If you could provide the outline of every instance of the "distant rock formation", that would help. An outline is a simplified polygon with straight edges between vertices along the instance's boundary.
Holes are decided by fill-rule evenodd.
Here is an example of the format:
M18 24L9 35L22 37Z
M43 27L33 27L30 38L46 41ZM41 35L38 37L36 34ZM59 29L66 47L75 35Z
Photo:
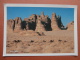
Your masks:
M18 17L14 19L15 23L14 33L15 32L19 32L21 30L21 26L22 20L20 17Z
M55 13L52 14L51 24L52 30L60 30L59 26L58 25L57 17Z
M57 18L57 22L58 26L60 29L64 29L64 25L63 25L61 20L61 16L58 15Z
M25 18L23 22L22 21L23 29L29 30L35 30L36 28L36 26L38 18L41 18L40 22L41 20L41 24L43 24L46 31L51 31L51 21L49 17L46 15L46 17L42 11L41 15L31 14L33 15L28 18ZM27 29L27 28L28 28L29 29Z
M15 32L25 31L26 32L30 30L31 31L39 32L37 33L40 35L44 35L44 33L42 32L47 31L61 30L66 30L64 27L64 25L63 25L61 20L61 16L58 15L58 16L54 13L52 14L52 18L51 19L47 16L49 15L44 15L44 12L42 12L41 15L32 14L29 18L24 18L24 20L23 20L19 17L18 17L14 19L7 20L7 24L8 30L11 30ZM74 22L72 22L67 25L67 30L71 30L73 30L74 26Z
M67 29L68 30L74 30L74 21L73 21L69 23L68 22Z
M35 31L37 32L41 32L45 31L44 25L41 23L41 17L38 16L37 20L36 27Z
M14 20L11 19L7 21L7 24L9 28L13 29L14 25Z
M44 26L46 30L47 31L51 31L52 30L51 27L51 20L48 16L47 14L45 17L44 12L42 12L40 16L41 17L41 21Z
M14 20L11 19L7 21L7 29L9 32L14 30Z
M37 16L34 14L28 18L25 18L24 21L26 22L24 26L24 22L23 24L25 29L28 30L35 30L36 26L36 22Z

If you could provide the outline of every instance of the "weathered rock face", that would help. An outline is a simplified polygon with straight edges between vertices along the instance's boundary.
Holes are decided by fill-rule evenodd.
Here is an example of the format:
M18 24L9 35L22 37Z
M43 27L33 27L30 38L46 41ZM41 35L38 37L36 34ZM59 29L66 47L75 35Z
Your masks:
M36 21L37 17L34 13L32 16L30 16L28 24L29 26L29 30L35 30L36 26Z
M59 30L60 30L64 28L64 27L61 21L61 17L60 16L56 16L56 15L54 12L52 15L52 19L50 19L46 14L45 16L43 11L41 14L41 15L32 14L29 18L26 18L22 21L23 20L19 17L18 17L13 20L12 19L7 21L9 22L7 23L9 28L13 30L15 32L19 32L23 30L30 31L28 30L32 30L38 32L40 33L38 34L45 35L41 32L46 31Z
M63 25L61 20L61 16L57 16L57 20L58 26L60 29L64 29L64 25Z
M44 25L41 23L41 17L38 16L37 21L37 23L35 31L37 32L41 32L45 31Z
M44 12L42 12L40 16L38 15L33 14L33 15L28 18L25 18L24 20L25 22L21 25L25 25L23 27L27 30L35 30L37 25L35 24L37 24L37 20L40 19L41 22L44 27L45 30L47 31L51 31L52 30L51 26L52 28L51 23L51 19L46 15L45 17ZM53 29L54 28L53 30L60 30L60 27L61 29L63 25L61 21L61 17L52 17L53 19L52 18L53 22L52 25L54 25ZM55 21L55 19L56 19L56 20Z
M41 21L45 22L46 21L45 18L44 12L41 12L40 18L41 16Z
M51 20L48 16L47 14L45 17L44 12L42 12L40 16L41 17L41 21L44 26L46 30L47 31L51 31L52 30L51 27Z
M28 18L24 18L24 21L22 21L22 25L21 26L23 30L29 30L29 24L28 26L29 19Z
M60 30L59 26L58 25L57 18L55 13L52 14L51 24L52 30Z
M67 30L74 30L74 21L70 22L67 26Z
M19 17L15 18L14 22L15 20L15 25L14 32L19 32L21 29L21 25L22 21L20 17Z
M25 18L24 21L26 22L25 27L26 30L35 30L36 26L36 22L37 16L34 14L28 18Z
M30 20L28 18L24 18L24 21L28 22Z
M7 21L7 26L8 28L6 29L9 29L13 31L14 29L14 20L11 19Z
M24 26L26 30L35 30L36 28L37 20L40 18L41 23L43 24L46 31L50 31L51 29L51 21L49 17L47 15L45 16L43 12L42 12L40 16L38 15L33 14L33 15L28 18L25 18L24 20L26 23L27 24L23 23L24 24L27 26Z

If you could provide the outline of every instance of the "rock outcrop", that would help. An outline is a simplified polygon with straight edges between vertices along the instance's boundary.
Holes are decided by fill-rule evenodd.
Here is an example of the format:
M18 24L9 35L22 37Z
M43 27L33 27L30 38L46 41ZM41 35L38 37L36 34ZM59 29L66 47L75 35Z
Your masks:
M21 30L21 26L22 20L20 17L18 17L14 19L15 23L14 33L15 32L19 32Z
M7 23L8 29L10 29L15 32L19 32L23 30L24 31L25 29L26 32L30 30L31 31L40 32L37 34L44 35L43 32L45 31L49 31L60 30L64 30L64 27L61 20L61 16L57 16L54 12L52 15L52 16L51 20L48 15L44 15L44 12L42 12L41 15L32 14L29 18L24 18L24 19L23 21L20 17L16 17L18 18L8 20ZM73 28L73 24L74 26L73 22L72 22L68 24L67 29L68 30L72 30ZM66 30L66 29L65 28L65 30Z
M58 25L57 18L55 13L52 14L51 24L52 30L60 30L59 26Z
M14 30L14 20L11 19L7 21L7 27L11 29L12 30Z
M11 20L7 20L7 31L12 33L14 30L14 20L10 19Z
M74 21L70 22L67 26L67 30L74 30Z
M36 22L37 16L34 14L28 18L25 18L24 21L26 22L25 27L26 30L35 30L36 26Z
M57 18L57 22L58 26L60 29L64 29L64 25L63 25L61 20L61 16L58 15Z
M41 17L41 21L44 26L46 31L51 31L52 30L51 27L51 19L47 16L49 15L44 15L44 12L42 12L40 16Z
M36 27L35 31L37 32L41 32L45 31L44 25L41 23L41 17L39 16L38 15Z

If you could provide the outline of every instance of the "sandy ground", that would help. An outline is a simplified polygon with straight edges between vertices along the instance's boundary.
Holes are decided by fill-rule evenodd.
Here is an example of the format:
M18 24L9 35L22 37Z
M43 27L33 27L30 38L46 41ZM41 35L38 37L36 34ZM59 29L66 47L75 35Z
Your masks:
M7 46L7 51L5 52L10 53L73 53L74 51L74 31L65 30L61 30L59 31L48 31L44 32L45 36L26 36L25 34L25 36L18 33L14 33L10 32L7 33L7 43L6 48Z

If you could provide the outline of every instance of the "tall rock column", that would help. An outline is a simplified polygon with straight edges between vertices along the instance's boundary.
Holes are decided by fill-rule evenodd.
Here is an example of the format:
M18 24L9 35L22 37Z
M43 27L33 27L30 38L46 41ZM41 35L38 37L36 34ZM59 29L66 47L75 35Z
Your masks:
M52 15L51 24L52 30L60 30L60 28L58 26L56 15L54 12Z
M45 31L44 25L41 23L41 17L38 17L36 27L35 31L37 32L41 32Z
M15 27L14 32L19 32L21 29L21 25L22 21L20 17L17 17L15 20Z

